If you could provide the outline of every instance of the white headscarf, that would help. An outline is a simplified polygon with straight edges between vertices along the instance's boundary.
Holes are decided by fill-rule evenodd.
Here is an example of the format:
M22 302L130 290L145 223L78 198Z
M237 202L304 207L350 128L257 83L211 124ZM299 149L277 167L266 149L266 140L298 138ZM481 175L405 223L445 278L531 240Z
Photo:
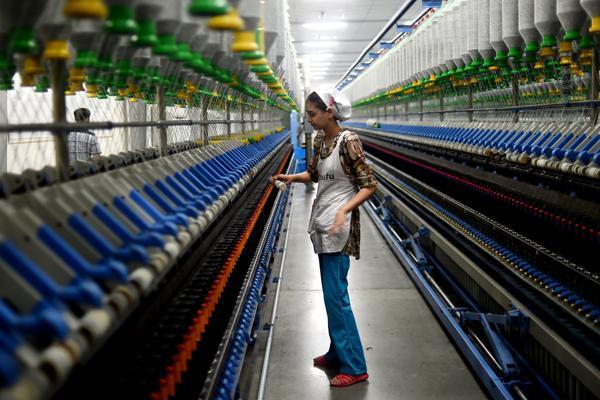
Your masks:
M327 107L327 110L332 109L335 117L337 119L340 121L348 120L351 116L351 105L349 100L345 96L335 89L332 88L321 91L314 91L319 97Z

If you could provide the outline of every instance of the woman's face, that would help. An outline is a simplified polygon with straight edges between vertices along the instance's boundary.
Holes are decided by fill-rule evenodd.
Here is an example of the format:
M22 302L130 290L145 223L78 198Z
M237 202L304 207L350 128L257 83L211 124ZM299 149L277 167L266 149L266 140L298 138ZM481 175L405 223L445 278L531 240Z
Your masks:
M308 122L316 129L324 129L334 118L332 110L322 111L313 103L307 100L306 105L306 111L308 118Z

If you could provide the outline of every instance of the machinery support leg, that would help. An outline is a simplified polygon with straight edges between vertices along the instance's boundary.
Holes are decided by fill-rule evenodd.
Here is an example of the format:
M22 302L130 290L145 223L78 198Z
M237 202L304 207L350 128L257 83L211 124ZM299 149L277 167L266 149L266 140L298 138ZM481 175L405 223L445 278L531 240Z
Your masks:
M64 71L66 65L66 61L62 59L51 59L51 81L53 108L53 119L55 123L66 123L66 101L65 97L66 81ZM67 181L69 178L69 157L67 139L68 132L56 130L53 133L54 138L57 175L60 181Z

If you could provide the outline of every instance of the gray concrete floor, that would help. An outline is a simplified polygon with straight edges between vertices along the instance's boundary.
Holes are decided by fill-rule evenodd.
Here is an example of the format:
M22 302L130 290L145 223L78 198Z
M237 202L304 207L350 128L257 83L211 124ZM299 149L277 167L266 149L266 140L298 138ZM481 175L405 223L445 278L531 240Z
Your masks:
M345 388L330 388L328 380L336 371L325 372L312 366L312 358L325 352L329 344L325 310L321 291L317 256L313 253L307 230L310 209L314 193L305 193L304 185L295 185L294 205L279 307L266 391L268 400L293 399L377 399L486 399L485 395L420 295L366 213L362 212L361 260L352 259L349 277L351 301L365 351L370 378L368 382Z

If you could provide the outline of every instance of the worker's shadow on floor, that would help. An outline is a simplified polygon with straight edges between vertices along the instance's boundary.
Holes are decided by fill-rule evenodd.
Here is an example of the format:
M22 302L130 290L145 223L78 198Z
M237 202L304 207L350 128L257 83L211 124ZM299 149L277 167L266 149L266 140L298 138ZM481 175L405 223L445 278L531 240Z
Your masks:
M368 380L363 382L359 382L349 387L336 388L338 387L331 387L328 399L335 400L361 400L366 398L369 384ZM335 368L331 368L316 366L313 367L322 371L326 376L329 381L339 373L339 369Z

